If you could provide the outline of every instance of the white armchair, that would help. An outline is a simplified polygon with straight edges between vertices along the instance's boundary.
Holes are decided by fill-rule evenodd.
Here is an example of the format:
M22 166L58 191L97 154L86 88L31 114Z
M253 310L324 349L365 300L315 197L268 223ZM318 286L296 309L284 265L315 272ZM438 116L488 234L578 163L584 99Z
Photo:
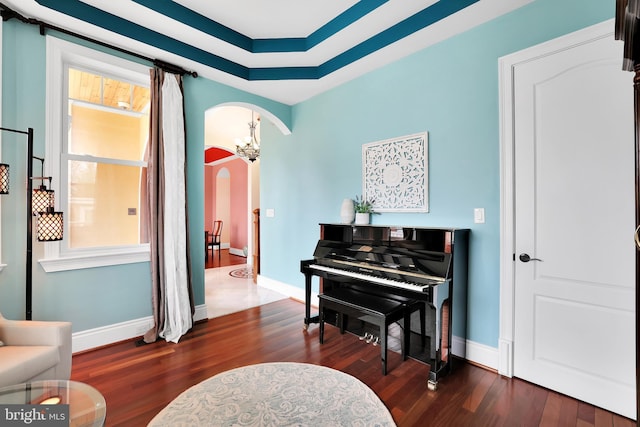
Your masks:
M37 380L57 379L68 380L71 374L72 346L71 323L58 321L33 321L11 320L6 319L0 314L0 374L0 387Z

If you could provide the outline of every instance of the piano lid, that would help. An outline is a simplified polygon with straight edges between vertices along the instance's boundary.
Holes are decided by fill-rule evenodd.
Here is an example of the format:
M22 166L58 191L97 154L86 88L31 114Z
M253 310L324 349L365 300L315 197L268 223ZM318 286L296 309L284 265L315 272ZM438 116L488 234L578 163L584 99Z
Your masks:
M352 271L367 269L380 276L387 277L401 276L405 278L423 278L447 280L451 278L451 230L399 227L353 227L353 232L350 236L342 232L325 234L325 238L337 238L333 240L319 240L314 253L314 257L318 263Z

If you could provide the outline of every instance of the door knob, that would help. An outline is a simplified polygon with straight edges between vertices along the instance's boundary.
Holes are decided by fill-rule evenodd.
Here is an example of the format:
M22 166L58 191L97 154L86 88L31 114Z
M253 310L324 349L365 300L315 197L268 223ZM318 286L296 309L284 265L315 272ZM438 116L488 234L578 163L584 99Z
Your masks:
M519 257L520 261L525 262L525 263L531 261L541 261L542 263L542 260L538 258L531 258L528 254L524 253L522 254L520 254Z

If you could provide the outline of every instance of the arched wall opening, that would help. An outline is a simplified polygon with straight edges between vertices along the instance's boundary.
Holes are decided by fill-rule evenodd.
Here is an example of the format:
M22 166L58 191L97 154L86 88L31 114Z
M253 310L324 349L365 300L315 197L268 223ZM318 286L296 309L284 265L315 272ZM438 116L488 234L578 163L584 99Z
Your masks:
M260 208L260 159L251 162L236 155L236 145L249 135L249 123L253 120L259 122L255 134L262 145L259 126L267 121L272 124L284 134L290 134L288 127L277 117L257 105L237 102L239 103L226 103L214 106L205 111L204 135L205 163L205 229L211 228L214 220L215 212L224 210L226 202L229 210L229 221L223 223L222 248L228 247L230 254L246 256L248 265L253 266L253 255L258 248L254 248L254 225L253 210ZM212 199L210 193L217 194L215 174L223 167L229 172L229 199Z

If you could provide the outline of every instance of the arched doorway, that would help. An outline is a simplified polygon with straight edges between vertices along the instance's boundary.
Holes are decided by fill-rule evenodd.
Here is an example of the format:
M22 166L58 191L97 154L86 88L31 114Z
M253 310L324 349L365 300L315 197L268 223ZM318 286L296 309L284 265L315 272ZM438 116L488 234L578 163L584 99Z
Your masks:
M205 228L226 211L228 214L223 229L223 248L228 248L230 254L247 257L247 264L252 265L253 222L252 211L259 206L259 169L260 161L251 162L236 155L234 147L249 135L248 124L252 117L252 110L244 107L234 106L220 106L207 110L205 120ZM216 183L228 183L228 195L223 197L225 186L218 188ZM255 132L259 139L259 124Z
M235 202L231 201L230 220L236 224L225 227L229 232L229 253L246 255L247 267L253 267L254 239L253 210L260 208L260 159L253 162L236 155L236 143L243 143L250 133L249 122L257 121L256 138L262 143L260 131L262 124L272 124L284 134L289 134L290 130L277 117L256 105L241 103L230 103L213 107L205 112L205 142L205 191L209 182L215 182L218 171L225 167L229 173L229 188L230 198L236 197ZM260 277L255 285L250 275L244 283L237 279L234 286L227 287L230 273L216 271L230 269L226 267L205 269L205 300L209 318L259 305L287 297L264 287L260 287ZM209 204L205 194L205 226L211 218L206 211ZM243 289L247 293L243 295L239 294ZM238 202L238 197L242 198L242 202Z

